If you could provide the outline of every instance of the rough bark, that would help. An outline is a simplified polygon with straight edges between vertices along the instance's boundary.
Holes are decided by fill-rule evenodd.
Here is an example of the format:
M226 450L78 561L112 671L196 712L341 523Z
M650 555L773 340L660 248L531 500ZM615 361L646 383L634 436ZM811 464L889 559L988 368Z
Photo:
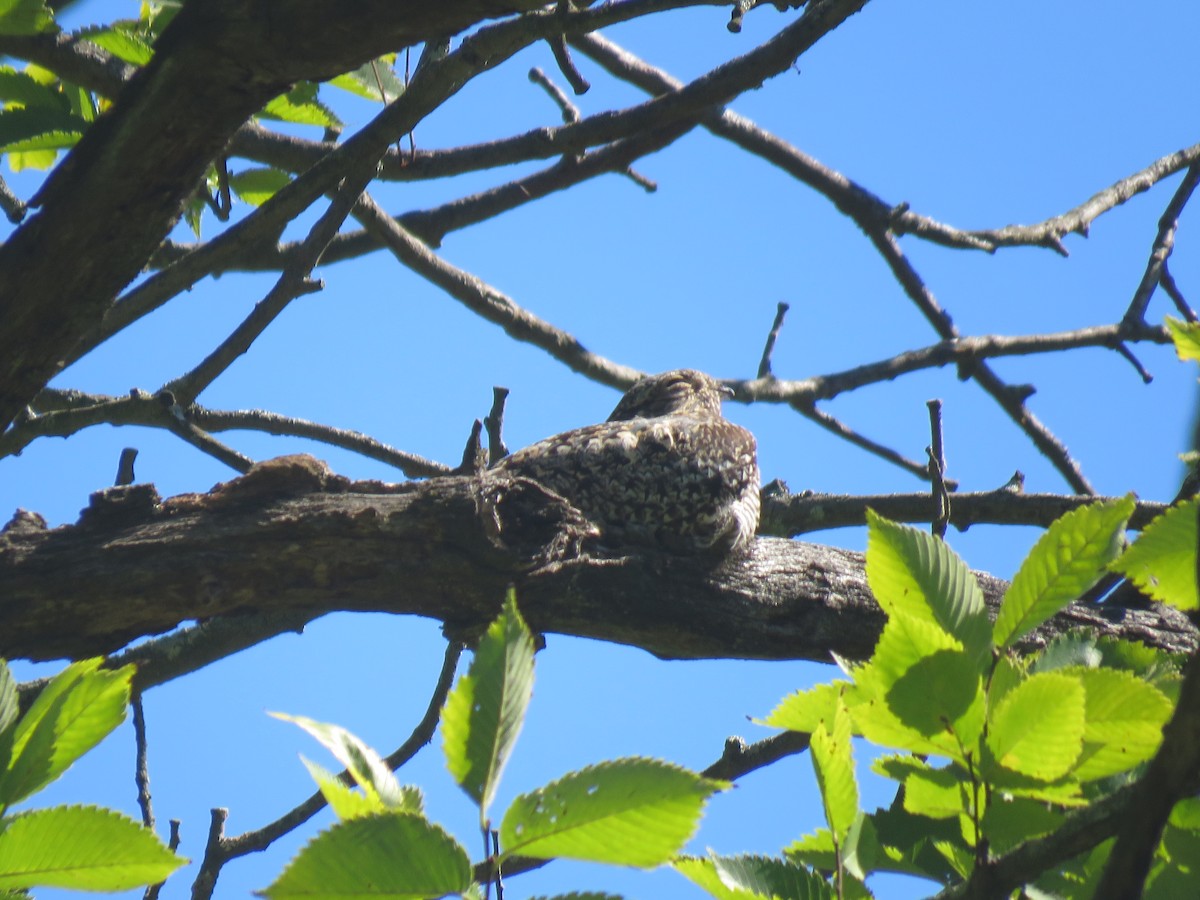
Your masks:
M435 617L453 631L468 633L493 616L508 584L517 584L521 608L535 629L636 645L664 658L830 659L830 651L854 659L869 655L884 620L866 585L862 554L782 539L759 538L750 553L715 565L692 558L646 553L606 559L595 551L593 528L562 500L524 479L449 477L399 486L334 477L315 458L299 456L272 460L206 494L189 494L161 501L149 484L98 492L76 525L47 530L35 514L19 514L0 535L0 655L19 658L74 658L110 652L136 638L166 632L184 621L243 613L298 614L301 621L335 610L382 611ZM1194 650L1197 635L1186 618L1168 609L1135 610L1076 605L1043 628L1034 643L1075 627L1135 639L1177 651ZM1006 584L981 572L980 579L990 603L996 604Z

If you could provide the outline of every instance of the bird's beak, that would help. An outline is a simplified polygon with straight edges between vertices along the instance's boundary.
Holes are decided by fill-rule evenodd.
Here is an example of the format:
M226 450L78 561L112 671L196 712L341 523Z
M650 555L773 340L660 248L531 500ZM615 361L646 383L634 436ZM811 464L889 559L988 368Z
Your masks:
M735 393L733 389L726 385L719 385L719 391L725 399L730 399L734 397Z

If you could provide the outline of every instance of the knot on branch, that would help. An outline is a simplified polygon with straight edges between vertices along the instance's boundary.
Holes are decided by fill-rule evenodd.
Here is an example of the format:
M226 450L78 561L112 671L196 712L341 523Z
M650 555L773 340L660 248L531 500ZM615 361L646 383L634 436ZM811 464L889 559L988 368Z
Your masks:
M529 568L540 568L550 564L583 557L585 545L599 537L600 529L561 496L529 478L488 472L480 480L476 508L486 535L494 546L528 561Z

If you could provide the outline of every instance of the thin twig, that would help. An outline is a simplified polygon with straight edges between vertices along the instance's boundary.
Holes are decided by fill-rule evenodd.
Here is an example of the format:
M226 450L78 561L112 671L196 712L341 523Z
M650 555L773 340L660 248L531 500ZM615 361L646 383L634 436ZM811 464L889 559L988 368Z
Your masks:
M11 191L4 179L0 176L0 208L10 223L17 225L22 222L27 212L27 205Z
M503 440L503 426L505 405L509 390L501 386L493 386L493 404L484 422L487 431L489 452L489 465L495 465L510 453Z
M1178 224L1178 219L1200 180L1200 162L1193 162L1160 218L1157 232L1145 271L1124 318L1127 322L1144 322L1147 308L1155 288L1160 282L1163 269L1173 250L1175 234Z
M352 209L359 196L374 177L377 165L377 159L369 159L361 168L346 175L332 201L313 227L271 290L249 315L221 344L190 372L168 383L165 388L172 391L184 407L189 404L240 356L246 352L254 341L294 298L320 289L323 285L310 281L310 273L318 264L328 244Z
M543 70L538 67L533 67L528 74L530 81L542 87L559 108L563 122L568 124L578 122L581 117L579 110L559 87L550 80Z
M779 302L774 320L766 340L763 352L758 369L757 377L761 379L773 376L771 368L772 355L787 312L790 308L786 302Z
M931 525L933 534L940 538L944 538L951 513L951 502L945 478L946 466L942 422L942 400L932 399L927 402L930 422L931 445L928 449L930 463L929 468L933 501L933 513Z
M142 818L143 826L152 831L155 825L149 782L147 743L144 711L141 690L133 689L131 703L135 741L135 782L137 789L137 799Z

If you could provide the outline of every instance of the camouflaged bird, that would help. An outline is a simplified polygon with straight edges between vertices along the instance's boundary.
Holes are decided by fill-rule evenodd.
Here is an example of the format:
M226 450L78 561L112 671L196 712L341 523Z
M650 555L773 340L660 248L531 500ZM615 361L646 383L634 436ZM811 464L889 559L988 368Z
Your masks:
M642 545L682 554L722 555L746 549L754 539L759 519L759 476L754 435L721 417L721 400L732 392L704 373L684 369L642 378L624 395L606 422L555 435L518 451L497 464L496 470L532 479L565 499L600 528L604 546Z

